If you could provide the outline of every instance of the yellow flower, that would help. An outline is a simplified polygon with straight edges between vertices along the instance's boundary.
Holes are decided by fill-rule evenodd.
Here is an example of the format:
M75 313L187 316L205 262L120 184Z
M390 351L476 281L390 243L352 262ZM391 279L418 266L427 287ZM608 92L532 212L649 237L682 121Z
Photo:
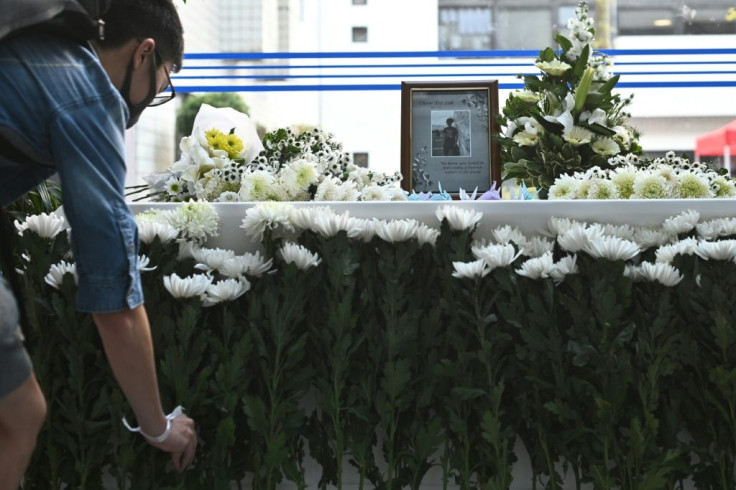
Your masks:
M244 146L243 142L236 134L232 133L226 136L227 142L227 147L228 157L232 159L237 158L239 154L244 150Z
M205 132L205 137L206 135L208 145L214 150L226 150L228 143L227 138L225 134L218 130L213 128Z
M217 129L213 128L205 132L208 144L212 150L221 150L227 153L228 158L233 159L237 158L239 154L243 151L244 147L243 140L234 133L226 134Z

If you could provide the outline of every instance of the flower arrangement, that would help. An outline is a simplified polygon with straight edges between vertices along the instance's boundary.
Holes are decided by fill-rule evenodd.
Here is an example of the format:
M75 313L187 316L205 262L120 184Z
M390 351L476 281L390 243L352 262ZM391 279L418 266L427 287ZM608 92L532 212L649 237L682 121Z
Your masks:
M587 1L581 1L576 9L576 17L568 20L569 36L555 35L559 50L548 47L540 52L535 64L542 74L524 76L524 89L511 93L499 118L503 133L499 137L504 167L504 178L515 179L537 188L540 198L544 198L557 177L565 173L582 172L594 167L608 168L608 160L611 156L642 153L638 142L639 132L627 123L630 114L626 110L633 97L624 98L612 92L619 78L610 74L611 61L606 55L592 51L595 34L593 19L588 16Z
M692 162L685 156L678 156L673 152L668 152L665 157L650 159L641 158L633 154L621 155L609 159L607 170L596 166L584 171L558 177L549 190L548 199L687 199L710 198L736 198L736 185L732 179L720 172L712 169L704 163Z
M246 115L229 108L216 108L203 104L195 120L192 135L184 137L180 142L181 158L168 169L146 177L147 184L137 188L133 193L148 192L144 197L158 201L181 202L192 200L219 202L282 201L371 201L406 200L406 193L397 186L402 177L399 172L390 175L362 168L352 163L350 154L342 150L342 145L330 134L317 129L296 133L289 128L281 128L266 134L262 142L258 137L252 122Z
M734 488L735 417L722 407L736 402L732 388L736 308L729 299L736 293L736 218L703 219L696 211L687 211L649 227L577 222L563 217L550 219L542 234L527 237L512 224L495 227L487 240L472 236L485 220L482 212L448 204L437 205L434 224L408 219L357 219L327 206L304 207L272 202L249 207L242 219L244 233L261 238L266 254L207 248L204 242L222 227L210 202L194 202L169 210L154 210L136 215L142 241L140 266L155 341L163 404L184 403L202 431L197 471L180 474L164 469L165 457L122 429L119 420L129 409L100 355L90 317L74 311L75 284L66 225L58 215L39 215L18 221L19 247L14 256L28 295L31 324L26 337L39 375L51 393L49 418L36 451L49 465L31 465L25 481L30 485L54 482L76 488L85 482L100 488L108 467L119 487L142 488L156 480L160 486L236 486L246 480L255 487L273 489L286 479L301 489L320 478L340 489L356 471L360 488L421 488L422 484L509 489L511 481L562 489L566 478L587 486L633 490L656 480L656 488L676 488L691 479L698 488ZM518 474L513 461L529 454L531 473ZM310 466L321 475L306 475L306 450L319 464ZM441 470L434 481L427 471L434 463ZM686 431L689 437L660 437ZM64 445L65 459L54 458ZM302 403L308 392L312 405Z

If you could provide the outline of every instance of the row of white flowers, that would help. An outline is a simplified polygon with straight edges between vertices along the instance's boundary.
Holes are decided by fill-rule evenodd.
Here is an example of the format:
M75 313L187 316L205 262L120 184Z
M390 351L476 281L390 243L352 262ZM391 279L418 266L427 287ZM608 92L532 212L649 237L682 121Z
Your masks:
M672 217L655 227L585 223L565 218L550 218L545 236L526 237L518 228L507 225L494 228L491 239L475 241L471 249L476 261L454 263L453 277L479 279L489 274L493 269L518 264L516 274L534 279L551 278L558 285L568 275L578 273L576 265L578 253L611 261L624 260L627 264L625 275L636 281L657 281L667 286L675 286L683 277L671 264L676 255L696 255L705 260L736 261L736 240L729 238L736 235L736 218L723 218L701 221L699 213L691 210ZM273 259L264 257L260 252L241 254L228 250L204 247L207 238L217 234L219 218L208 202L192 202L170 210L150 210L136 216L142 242L151 243L157 237L163 243L178 242L180 259L193 259L199 272L186 278L173 274L164 277L163 286L176 298L199 297L206 306L236 299L250 290L250 280L275 271ZM283 203L265 203L248 209L242 221L245 235L261 239L267 229L283 239L277 252L281 259L303 270L318 266L322 260L317 254L296 243L299 232L308 231L329 238L343 231L354 239L367 242L376 238L391 243L415 240L420 245L434 246L441 230L411 219L387 220L354 218L348 212L338 213L328 207L296 207ZM62 212L31 216L15 225L20 235L29 231L49 240L68 227ZM482 213L446 204L435 211L439 226L444 220L453 231L472 231L482 221ZM63 261L50 267L45 282L57 289L66 273L77 276L73 261ZM641 261L641 251L654 249L656 259L652 262ZM154 270L146 256L140 256L139 267L142 271ZM552 252L556 244L568 254L555 262ZM525 260L519 264L517 260L521 255Z
M631 154L612 158L608 161L612 168L608 169L593 167L584 172L576 172L571 175L565 174L556 179L549 191L549 199L683 199L728 198L736 197L736 183L729 177L712 170L705 164L698 162L690 162L685 158L677 156L672 152L668 152L665 157L655 159L647 164L641 162L638 156Z

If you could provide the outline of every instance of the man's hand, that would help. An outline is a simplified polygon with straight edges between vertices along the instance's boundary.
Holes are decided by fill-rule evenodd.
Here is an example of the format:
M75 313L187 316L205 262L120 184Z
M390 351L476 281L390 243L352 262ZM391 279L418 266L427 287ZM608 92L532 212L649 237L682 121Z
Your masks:
M155 447L171 454L172 462L175 469L179 472L183 471L193 462L197 444L197 436L194 427L194 421L186 415L182 414L171 420L171 427L170 432L166 440L160 443L156 443L147 439L150 444Z

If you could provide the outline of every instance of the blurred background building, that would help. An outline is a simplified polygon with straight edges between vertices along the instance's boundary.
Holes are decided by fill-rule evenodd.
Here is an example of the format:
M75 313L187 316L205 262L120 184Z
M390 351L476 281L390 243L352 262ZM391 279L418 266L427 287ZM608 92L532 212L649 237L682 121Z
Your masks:
M240 94L250 109L250 115L263 131L285 126L317 126L335 135L360 163L379 171L400 170L400 81L450 81L496 78L502 81L499 95L501 108L518 72L536 72L533 63L537 51L553 44L555 32L567 33L566 20L574 16L576 0L191 0L179 2L179 10L185 27L186 55L184 68L172 78L179 94L174 102L145 112L137 126L128 132L129 184L141 183L143 176L175 162L179 135L174 132L176 112L186 98L199 89L233 91ZM631 123L642 131L641 145L651 157L672 150L693 156L696 138L736 119L736 49L736 20L733 0L590 0L591 15L596 21L598 49L629 50L651 50L650 54L614 56L614 72L621 72L620 94L634 94ZM509 50L530 50L526 67L503 68L502 59L495 57L491 67L479 51L503 52ZM695 49L696 55L665 54L676 49ZM458 56L428 57L421 53L458 52ZM341 55L319 57L318 52ZM656 83L665 78L670 85Z

